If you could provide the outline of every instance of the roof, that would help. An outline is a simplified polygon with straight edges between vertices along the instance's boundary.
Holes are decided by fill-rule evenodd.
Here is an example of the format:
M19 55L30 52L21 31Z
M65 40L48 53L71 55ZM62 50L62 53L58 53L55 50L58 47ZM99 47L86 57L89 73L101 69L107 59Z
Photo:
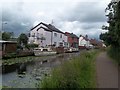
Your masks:
M53 31L61 33L65 34L63 32L58 29L54 26L50 24L49 23L48 28L51 29Z
M41 22L35 26L30 30L32 30L39 26L41 24L45 25L46 26L48 25L42 22Z
M89 39L85 37L82 38L85 39L87 41L89 41Z
M17 41L8 41L0 40L0 43L17 43Z
M39 30L41 28L45 29L46 31L50 31L51 32L53 31L65 34L63 32L58 29L54 26L50 24L46 24L42 22L40 22L40 23L31 29L32 30L39 26L41 24L42 24L48 28L42 27L40 27L36 30Z
M79 38L79 37L72 33L70 33L70 36L74 38Z
M65 31L66 37L68 35L73 38L80 38L78 36L72 33L66 32Z
M96 45L102 45L102 41L99 41L95 39L91 39L90 42L91 44Z
M46 28L41 26L41 27L37 29L37 31L42 28L47 31L52 32L52 30Z
M84 40L89 41L90 41L87 35L85 36L80 35L81 38L82 36Z

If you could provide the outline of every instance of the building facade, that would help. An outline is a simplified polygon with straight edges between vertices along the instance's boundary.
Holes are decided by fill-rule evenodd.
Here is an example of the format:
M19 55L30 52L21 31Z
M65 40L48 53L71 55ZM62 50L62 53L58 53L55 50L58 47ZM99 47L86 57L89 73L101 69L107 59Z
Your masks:
M79 40L79 47L83 47L90 48L94 46L90 43L90 40L89 40L87 35L85 36L80 35Z
M68 47L78 48L78 43L79 39L75 34L67 32L64 33L66 34L68 41L67 39L68 43Z
M30 30L29 41L28 43L30 44L34 44L32 43L37 44L38 44L38 45L43 47L48 46L63 47L67 47L67 36L61 31L54 26L50 24L46 24L41 22L42 23L40 23L34 27Z

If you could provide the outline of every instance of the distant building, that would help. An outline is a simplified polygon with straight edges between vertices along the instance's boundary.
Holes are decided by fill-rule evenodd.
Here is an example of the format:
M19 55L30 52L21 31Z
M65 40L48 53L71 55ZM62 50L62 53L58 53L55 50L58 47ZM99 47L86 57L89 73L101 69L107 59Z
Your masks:
M68 38L67 42L68 40L68 45L69 47L78 48L78 42L79 44L78 40L79 42L79 37L72 33L66 32L65 33Z
M92 43L91 45L89 38L88 37L88 35L84 36L80 35L79 40L79 47L92 47Z
M93 48L99 48L106 47L106 45L102 42L104 41L99 41L95 39L90 39L90 43L95 47Z
M28 43L33 44L31 43L38 44L38 45L43 47L48 46L63 47L67 47L67 36L61 31L54 26L50 24L46 24L42 22L40 23L34 27L30 30L29 41Z

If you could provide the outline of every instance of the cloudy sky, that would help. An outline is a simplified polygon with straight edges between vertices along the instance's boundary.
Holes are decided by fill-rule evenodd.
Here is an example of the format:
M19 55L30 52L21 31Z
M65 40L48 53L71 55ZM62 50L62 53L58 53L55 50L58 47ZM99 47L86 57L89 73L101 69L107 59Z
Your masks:
M106 24L105 9L108 4L111 0L70 0L5 0L1 1L0 2L2 2L2 22L3 30L6 31L14 32L15 34L15 36L17 36L21 33L25 33L29 31L32 27L40 22L43 22L48 24L53 22L53 25L60 29L60 30L64 32L69 31L67 32L73 33L79 36L80 34L84 35L88 34L90 38L91 37L94 38L98 38L100 33L105 31L103 31L101 30L101 26L104 24Z

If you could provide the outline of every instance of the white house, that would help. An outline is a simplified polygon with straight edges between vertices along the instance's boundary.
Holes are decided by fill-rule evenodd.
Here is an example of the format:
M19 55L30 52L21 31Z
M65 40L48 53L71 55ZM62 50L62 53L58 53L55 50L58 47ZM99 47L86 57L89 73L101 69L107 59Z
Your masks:
M54 26L50 24L46 24L42 22L40 23L34 27L30 30L29 42L27 43L31 43L38 44L40 46L44 46L42 47L54 45L56 47L62 46L67 47L67 36L61 31Z
M80 34L79 41L79 46L92 47L94 45L90 44L90 39L89 41L87 34L85 37L81 35Z

